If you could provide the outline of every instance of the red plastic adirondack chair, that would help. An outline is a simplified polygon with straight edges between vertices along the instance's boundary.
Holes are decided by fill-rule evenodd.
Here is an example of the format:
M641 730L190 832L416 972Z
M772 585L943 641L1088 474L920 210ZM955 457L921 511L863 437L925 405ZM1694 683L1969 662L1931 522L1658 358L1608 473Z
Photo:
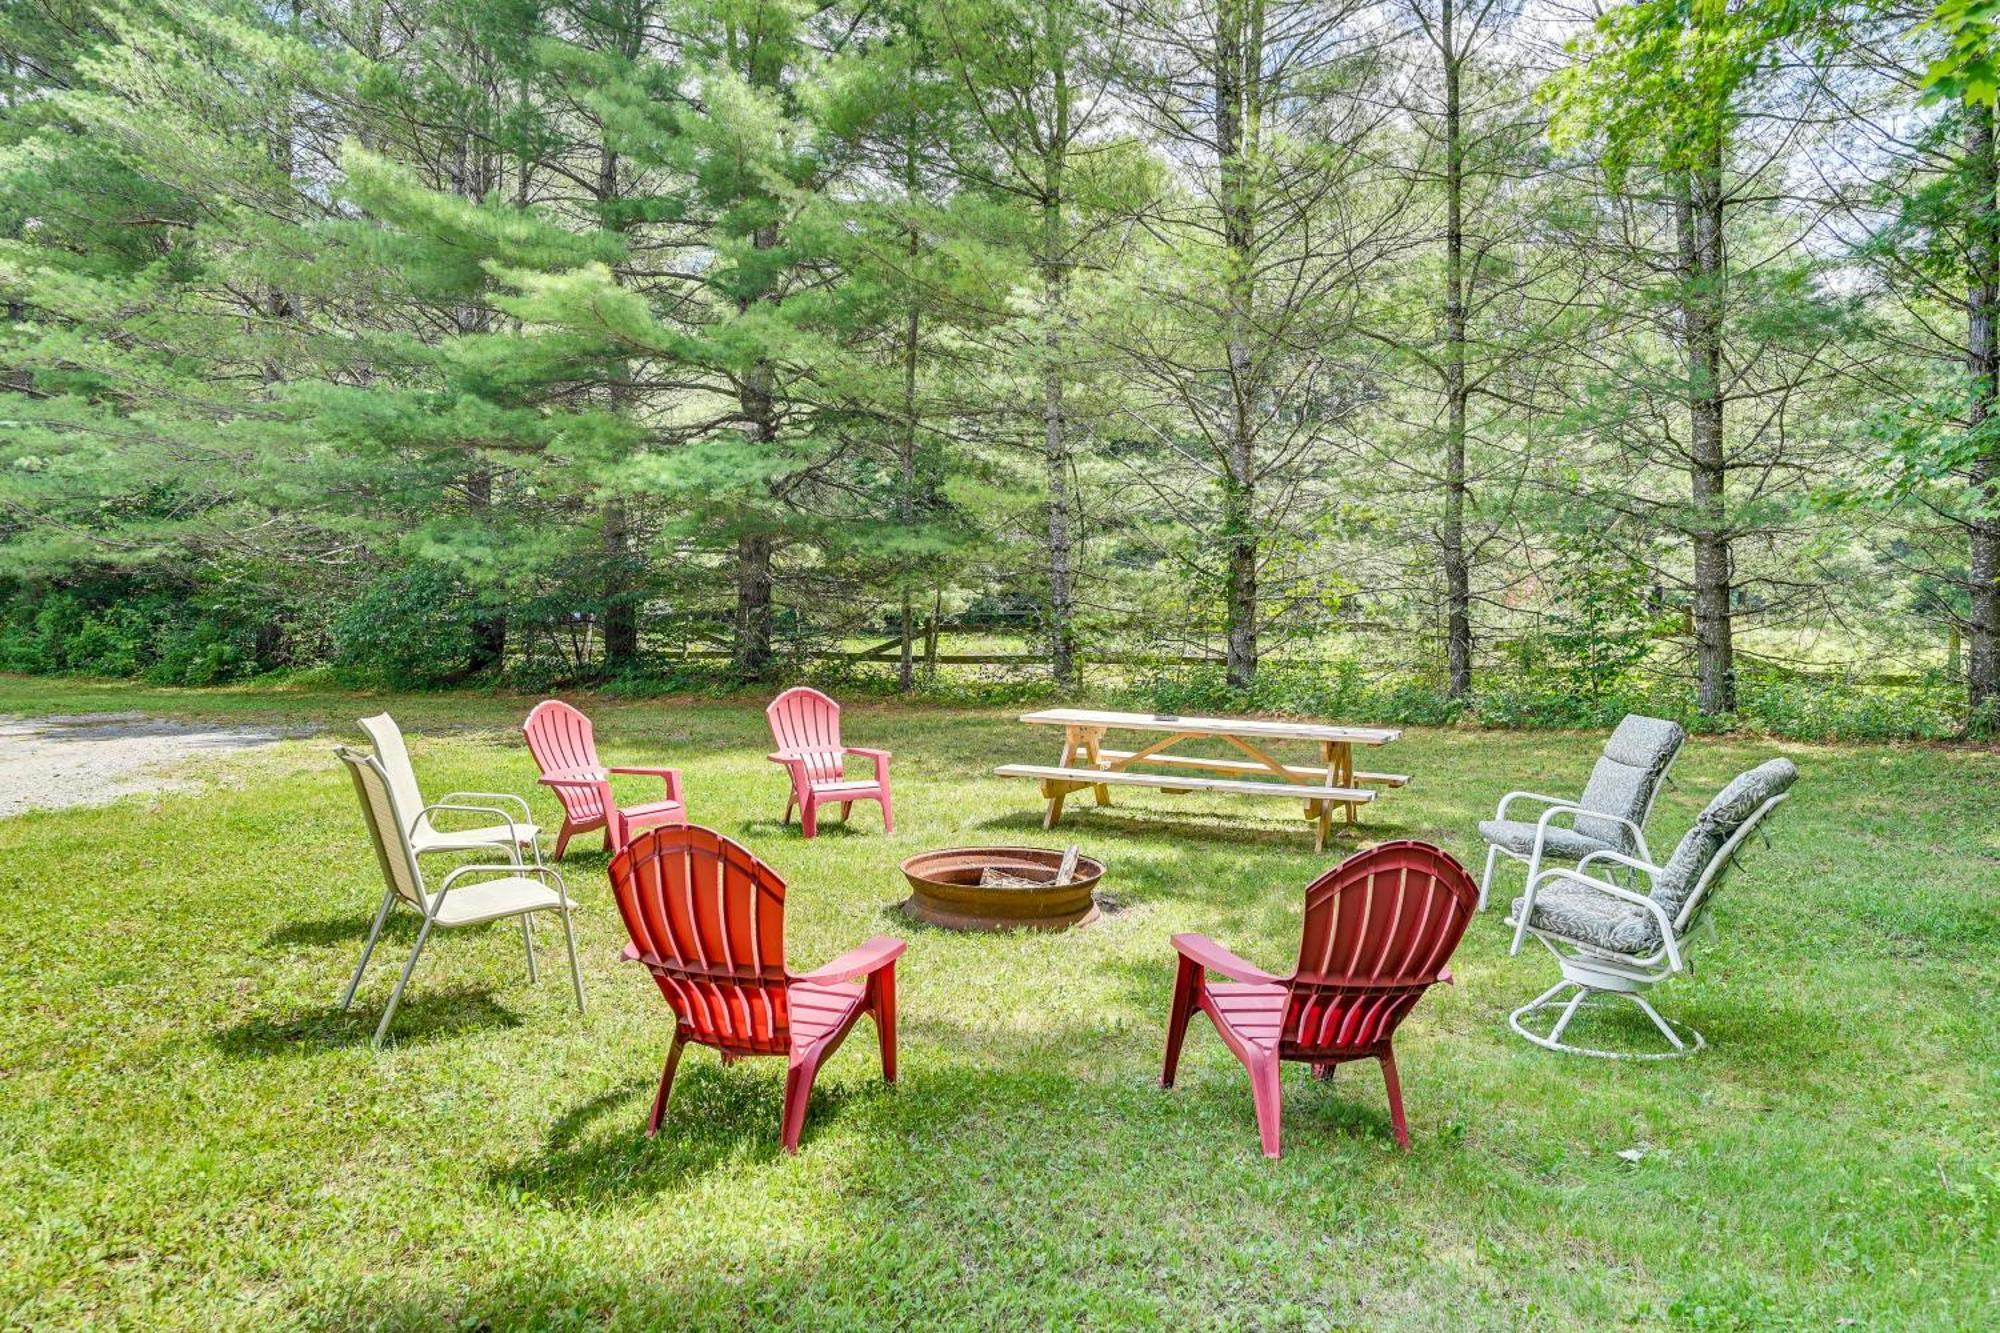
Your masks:
M1169 1023L1162 1086L1172 1087L1188 1022L1197 1008L1210 1017L1223 1041L1248 1068L1263 1151L1267 1157L1280 1157L1281 1104L1279 1067L1282 1060L1310 1062L1319 1077L1329 1077L1340 1062L1373 1058L1381 1063L1396 1141L1407 1150L1409 1141L1391 1040L1396 1027L1433 983L1453 980L1446 965L1478 905L1478 885L1459 862L1434 845L1403 839L1360 851L1323 875L1307 889L1303 935L1297 968L1285 977L1263 971L1200 934L1175 934L1172 942L1181 956ZM1210 984L1206 971L1219 972L1230 981Z
M564 810L564 820L554 847L555 859L562 859L571 836L603 827L606 851L615 853L641 828L686 824L686 811L679 769L627 766L604 767L598 760L591 721L577 709L559 700L545 700L535 706L521 728L541 773L540 782L554 791ZM659 776L665 784L667 799L620 808L615 802L609 775Z
M788 1060L781 1140L786 1152L796 1152L815 1073L865 1012L878 1030L884 1081L896 1082L895 961L907 947L899 938L876 936L814 971L796 974L786 967L783 933L785 883L772 869L735 841L700 826L680 826L639 833L609 864L612 889L632 940L623 957L647 967L676 1016L676 1027L646 1130L651 1138L662 1124L682 1047L691 1041L718 1049L726 1062L742 1055L784 1055Z
M823 803L838 802L844 822L856 800L879 801L886 832L894 832L889 770L890 751L842 745L839 705L827 695L808 687L795 687L779 695L766 709L777 750L766 757L786 767L792 788L783 820L788 823L794 807L799 807L804 837L816 836L818 809ZM851 754L873 759L876 775L871 779L851 779L844 774L844 757Z

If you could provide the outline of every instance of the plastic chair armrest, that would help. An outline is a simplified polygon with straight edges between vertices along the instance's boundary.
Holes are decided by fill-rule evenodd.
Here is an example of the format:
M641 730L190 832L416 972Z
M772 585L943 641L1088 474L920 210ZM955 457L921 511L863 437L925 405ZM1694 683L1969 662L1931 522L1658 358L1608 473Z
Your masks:
M606 771L610 774L659 777L663 782L669 799L677 801L681 800L682 783L680 770L676 768L645 766L613 766Z
M894 937L877 935L809 973L792 973L790 980L823 984L829 984L856 979L890 966L906 951L907 943Z
M1182 956L1208 970L1218 972L1234 981L1248 983L1269 983L1283 981L1281 977L1263 970L1236 955L1206 936L1192 933L1183 933L1172 936L1172 945Z

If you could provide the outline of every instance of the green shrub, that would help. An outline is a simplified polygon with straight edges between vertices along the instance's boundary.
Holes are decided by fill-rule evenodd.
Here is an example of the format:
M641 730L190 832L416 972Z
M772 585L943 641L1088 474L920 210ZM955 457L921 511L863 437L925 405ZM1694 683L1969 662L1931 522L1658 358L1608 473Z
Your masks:
M450 571L431 564L417 564L379 578L335 618L331 628L335 675L344 682L416 689L434 688L463 680L477 647L473 626L479 610L465 584Z

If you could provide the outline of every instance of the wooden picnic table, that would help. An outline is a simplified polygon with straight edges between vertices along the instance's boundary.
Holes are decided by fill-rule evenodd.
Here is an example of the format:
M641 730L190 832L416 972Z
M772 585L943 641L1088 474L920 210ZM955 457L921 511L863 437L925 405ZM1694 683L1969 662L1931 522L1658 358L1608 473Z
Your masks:
M995 769L996 775L1038 778L1047 804L1043 827L1051 829L1060 818L1067 795L1091 787L1100 806L1110 805L1109 788L1115 785L1150 787L1167 792L1217 791L1229 794L1303 799L1305 817L1315 825L1315 851L1324 851L1334 807L1343 807L1349 824L1357 822L1359 806L1376 798L1375 787L1404 787L1407 775L1357 771L1353 758L1354 746L1380 747L1400 738L1400 730L1296 722L1059 708L1022 715L1022 723L1064 728L1062 757L1057 765L1004 765ZM1311 765L1284 764L1265 748L1273 742L1305 742L1318 746L1319 763ZM1205 739L1223 740L1246 756L1240 760L1169 752L1184 741ZM1152 733L1162 737L1131 750L1104 749L1103 735L1112 729ZM1182 768L1221 776L1193 776L1131 771L1134 765Z

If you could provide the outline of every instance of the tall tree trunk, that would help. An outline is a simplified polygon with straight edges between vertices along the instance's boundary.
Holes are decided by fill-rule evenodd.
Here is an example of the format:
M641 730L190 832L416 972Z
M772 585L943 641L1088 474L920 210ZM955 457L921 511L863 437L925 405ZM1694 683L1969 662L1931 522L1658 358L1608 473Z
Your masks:
M772 539L765 533L745 533L738 538L736 557L736 674L745 681L762 681L769 678L773 662L772 646L773 606Z
M1464 269L1463 184L1464 166L1460 92L1461 58L1456 42L1454 0L1442 0L1440 31L1445 93L1446 185L1446 229L1445 372L1447 403L1444 512L1440 536L1446 590L1448 690L1453 699L1468 699L1472 690L1471 578L1465 530L1468 491L1467 468L1466 285Z
M1061 689L1073 689L1079 682L1074 622L1074 580L1069 485L1070 453L1066 427L1062 365L1068 282L1064 218L1066 157L1070 133L1070 92L1054 3L1045 6L1045 40L1056 57L1053 72L1054 127L1043 155L1041 263L1045 305L1044 364L1042 370L1044 459L1048 497L1049 652L1052 679Z
M1996 306L2000 306L2000 203L1996 203L1996 188L2000 188L2000 162L1996 162L1994 108L1968 104L1968 159L1973 178L1970 257L1975 279L1968 293L1968 374L1972 384L1968 426L1979 432L2000 410L2000 335L1996 335ZM1969 473L1976 510L1970 525L1968 588L1970 607L1966 664L1969 704L1976 709L2000 699L2000 448L1989 445L1976 456Z
M1690 481L1694 587L1693 606L1699 709L1706 715L1733 712L1737 703L1733 651L1731 550L1725 492L1727 467L1721 356L1726 279L1723 248L1722 147L1718 141L1703 164L1682 177L1682 192L1676 208L1677 236L1683 283L1681 306L1690 418Z
M605 568L603 632L605 671L613 675L637 664L639 633L629 511L622 497L613 496L602 504L601 523ZM608 206L618 198L618 155L607 147L600 154L597 194L600 205ZM630 396L628 367L622 361L611 367L612 380L607 394L613 415L622 415L628 407Z
M1230 398L1222 484L1222 534L1225 558L1226 677L1232 687L1249 688L1258 667L1258 559L1255 437L1258 394L1252 346L1254 231L1249 158L1257 146L1258 77L1261 70L1262 10L1259 0L1225 0L1218 11L1214 73L1219 181L1228 283L1226 346Z
M905 318L902 354L902 409L898 443L899 480L898 519L906 534L912 530L918 514L918 455L917 385L922 314L913 294ZM917 207L920 163L916 109L912 105L906 112L903 167L906 204L914 213L907 229L906 250L910 267L909 280L914 286L921 242L914 214ZM915 687L915 625L911 576L906 567L900 586L898 687L905 694ZM924 509L929 509L929 494L924 495Z
M769 679L773 664L773 604L775 539L769 531L757 528L739 535L737 547L735 642L735 671L740 679L754 682ZM767 360L759 360L744 377L739 392L739 404L750 425L752 438L759 446L771 446L778 438L774 366ZM775 224L757 228L752 242L759 250L774 248L779 239Z

